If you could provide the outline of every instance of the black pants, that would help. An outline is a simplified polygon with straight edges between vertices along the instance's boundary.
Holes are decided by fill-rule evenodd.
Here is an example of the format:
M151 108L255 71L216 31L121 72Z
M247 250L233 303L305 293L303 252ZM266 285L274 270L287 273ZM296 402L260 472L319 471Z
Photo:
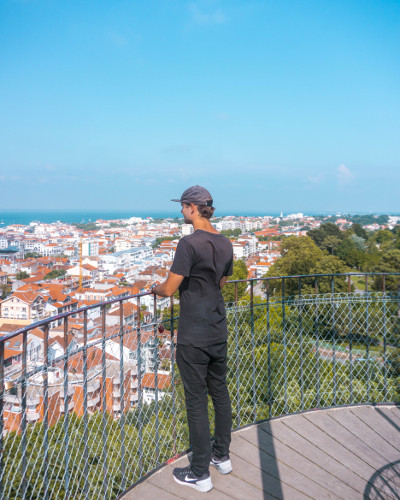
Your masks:
M227 343L203 347L196 347L178 344L176 358L185 391L186 406L190 440L193 452L192 463L192 470L198 477L208 471L211 454L211 447L208 414L208 406L207 393L211 396L215 411L215 441L213 447L213 452L218 458L228 454L231 437L232 416L230 399L226 383L227 361Z

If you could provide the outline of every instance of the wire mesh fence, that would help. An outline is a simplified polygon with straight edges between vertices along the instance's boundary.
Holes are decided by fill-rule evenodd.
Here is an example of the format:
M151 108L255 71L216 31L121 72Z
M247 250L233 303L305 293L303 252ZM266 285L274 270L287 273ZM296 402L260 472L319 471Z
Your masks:
M99 317L92 316L94 306L47 320L0 339L1 361L1 437L0 498L7 498L115 498L149 472L177 454L189 448L183 389L175 363L177 317L171 312L164 316L165 331L159 332L160 315L155 299L152 313L143 308L144 294L98 305ZM229 335L229 355L228 378L235 428L276 416L316 408L365 403L400 402L400 294L396 291L348 291L347 277L343 277L345 286L335 288L335 280L328 278L329 291L307 287L288 288L288 278L283 278L275 288L269 282L255 293L255 282L245 283L249 290L227 308ZM212 423L213 411L211 401L209 408ZM10 349L18 354L9 357Z

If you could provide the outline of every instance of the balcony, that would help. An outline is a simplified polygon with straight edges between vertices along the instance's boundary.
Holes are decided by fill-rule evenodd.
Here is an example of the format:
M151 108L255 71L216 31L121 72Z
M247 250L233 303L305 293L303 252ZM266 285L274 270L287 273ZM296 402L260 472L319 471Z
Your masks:
M234 470L228 477L212 474L214 489L209 498L363 498L395 498L399 496L400 411L396 405L400 402L398 353L400 294L396 292L383 289L358 293L351 291L351 275L337 276L292 277L265 280L265 290L256 297L256 280L247 281L247 295L226 307L229 330L229 352L228 381L232 404L234 429L231 453ZM175 345L171 341L171 386L169 391L155 389L153 403L146 405L141 387L142 374L138 373L137 390L132 379L126 392L132 407L120 415L120 404L108 405L106 385L99 382L109 377L124 378L130 364L92 354L106 344L105 320L100 338L84 342L64 356L50 361L44 357L43 365L31 369L25 363L14 381L21 407L18 419L4 410L3 402L13 403L9 392L2 388L0 410L3 427L1 447L4 451L0 490L5 498L62 498L66 495L88 499L100 496L107 498L171 498L193 493L176 489L171 477L171 459L189 449L183 394L176 384L179 378L175 365ZM76 415L62 413L56 433L51 394L46 392L48 372L54 365L63 367L65 393L69 395L75 374L66 370L76 354L82 356L83 377L82 402L72 408ZM27 385L40 372L45 383L36 389L43 398L44 417L40 423L30 422L27 413ZM0 344L2 350L7 339L19 334L26 336L31 328L44 328L55 318L49 318L2 338ZM143 332L155 334L157 317L151 327L134 324L137 346ZM302 279L315 279L315 293L303 294ZM104 304L97 304L72 313L88 317L91 307L101 307L105 317L108 313ZM347 291L335 291L339 280L350 283ZM144 294L114 300L121 305L128 299L140 301ZM99 362L88 379L88 360ZM295 282L299 293L288 295L290 280ZM144 349L135 352L140 364L145 354ZM94 398L88 393L91 386L99 388ZM65 322L72 312L57 316ZM0 355L1 379L4 375L4 364ZM115 334L116 345L121 347L119 334ZM154 342L154 352L158 357L158 343ZM188 462L185 454L177 463ZM120 394L116 383L111 390ZM159 471L142 480L163 464ZM171 330L178 326L174 317ZM53 476L55 469L64 471ZM366 275L371 282L375 277Z
M68 410L66 411L71 412L74 408L75 406L74 401L69 401L68 404ZM62 401L60 404L60 412L63 413L64 413L65 409L65 403Z
M94 397L87 400L87 404L88 408L91 408L97 405L100 401L100 395L98 395Z

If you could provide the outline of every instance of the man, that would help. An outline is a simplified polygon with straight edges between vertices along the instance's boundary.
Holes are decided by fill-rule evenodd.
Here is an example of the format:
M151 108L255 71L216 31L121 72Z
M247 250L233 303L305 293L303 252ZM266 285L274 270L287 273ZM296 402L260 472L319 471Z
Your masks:
M193 225L195 231L179 241L171 270L165 282L153 288L154 293L161 296L171 296L179 287L180 305L176 358L184 387L190 440L193 454L191 464L184 468L175 468L173 472L176 483L189 486L203 492L209 491L213 488L208 465L216 467L219 472L227 475L232 469L229 453L232 419L230 399L226 383L227 359L227 328L224 303L221 291L233 269L233 251L231 242L211 225L210 220L214 212L213 200L209 192L203 187L197 185L186 189L179 200L173 200L181 203L185 222ZM215 441L211 451L211 447L207 405L207 393L211 396L215 411Z

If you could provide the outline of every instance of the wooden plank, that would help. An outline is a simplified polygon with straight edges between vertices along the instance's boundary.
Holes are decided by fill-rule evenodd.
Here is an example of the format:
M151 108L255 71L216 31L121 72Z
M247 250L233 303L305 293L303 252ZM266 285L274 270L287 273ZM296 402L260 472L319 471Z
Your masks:
M365 474L363 477L368 481L376 472L387 464L387 460L377 454L365 441L358 438L346 428L338 423L331 415L331 413L338 410L332 409L312 414L311 421L316 425L324 432L340 443L352 452L356 454L359 459L365 463L361 467L361 471L365 468ZM388 481L393 481L393 477L388 475L384 472L382 472ZM358 463L354 460L354 467L358 468ZM309 414L304 414L305 418L310 419Z
M391 418L393 418L397 423L397 425L400 425L400 407L380 407L382 410L390 412Z
M359 472L363 474L365 469L365 477L368 477L373 474L378 469L388 462L378 455L374 453L374 450L365 441L358 438L345 427L337 422L332 415L332 409L310 415L305 413L304 417L311 421L314 425L318 426L321 430L357 456L362 462L360 465L361 469Z
M147 481L141 483L129 492L124 496L124 500L154 500L158 498L165 500L175 500L178 498L186 498L184 497L179 497L155 486Z
M275 427L278 422L274 421L270 427L263 425L262 429L258 430L250 428L247 432L242 434L241 437L260 447L261 450L274 456L276 461L284 463L288 466L314 481L322 487L321 490L326 489L326 496L328 499L330 494L334 494L336 498L348 498L356 494L355 490L343 482L341 478L336 478L328 471L324 469L318 461L312 461L304 455L304 446L309 447L309 455L314 458L315 452L320 453L313 445L306 441L301 445L302 453L277 438L275 431ZM275 440L272 448L271 446L271 439Z
M398 451L391 445L383 441L377 433L350 411L343 411L331 410L330 415L338 422L360 439L365 441L373 450L387 461L391 462L396 460L399 458Z
M400 408L395 406L361 406L317 411L299 415L293 415L241 430L233 434L231 453L233 472L228 475L221 475L212 467L211 472L214 488L206 494L208 500L279 500L284 498L288 500L350 498L354 500L366 498L385 498L398 500L400 496ZM175 466L182 467L188 464L188 457L183 457L172 464L164 467L124 496L124 500L162 500L184 499L190 500L205 499L204 494L188 487L179 485L173 480L172 471Z
M303 494L291 486L280 481L280 479L260 469L257 464L251 464L237 455L232 450L231 454L232 464L234 469L232 474L256 487L261 488L266 493L276 498L281 499L309 499L310 497Z
M244 438L250 433L248 431L237 438L241 441L239 448L241 457L247 461L255 464L258 462L260 468L266 472L271 474L275 471L278 473L281 483L286 483L300 491L305 495L309 495L313 498L323 497L327 499L332 498L337 498L337 496L323 486L312 479L315 474L315 466L309 471L311 475L303 474L296 469L277 459L277 455L274 444L272 443L271 436L261 431L257 444L261 447L256 446ZM287 455L287 461L291 461Z
M186 500L195 500L200 498L204 498L204 494L190 487L176 483L173 478L173 467L184 467L188 465L187 457L183 457L171 465L168 465L163 468L157 473L152 476L146 481L179 498L183 498ZM207 499L214 500L228 500L230 497L214 487L211 491L207 492Z
M284 424L282 420L278 421L274 421L273 431L268 431L273 433L274 438L284 443L290 448L296 451L303 456L329 473L332 477L332 485L342 483L346 485L354 491L353 483L359 481L359 477L351 470L336 460L324 450L313 444L303 436ZM360 493L360 489L357 489L358 493L354 492L353 496ZM263 424L263 431L265 427ZM365 481L368 480L366 476Z
M300 415L298 419L296 416L289 417L285 417L282 421L284 425L296 432L303 435L306 439L335 459L335 462L331 464L332 468L331 471L336 477L340 476L339 470L343 470L338 464L343 466L348 469L342 479L357 491L362 492L369 475L365 469L364 462L359 461L355 469L355 462L357 462L358 457L322 431L307 419Z
M400 426L394 425L379 411L379 408L367 407L357 407L351 408L351 412L363 421L367 425L371 428L385 441L393 447L399 452L400 450Z
M305 455L303 446L301 452L289 446L277 438L274 431L276 426L274 421L267 433L267 426L264 425L260 432L256 434L253 432L248 432L242 435L245 439L251 440L253 443L258 442L260 449L268 453L275 454L277 460L284 463L315 482L320 485L322 495L323 489L327 489L326 498L330 498L330 494L334 494L334 498L349 498L356 494L356 490L342 481L342 478L337 478L321 466L322 464L317 461L312 461ZM319 452L314 445L306 441L305 446L309 448L308 455L314 458L316 451ZM274 450L270 449L270 440L272 436L274 440ZM262 436L269 436L265 444L265 437Z
M232 473L228 475L222 475L216 470L212 472L214 488L220 491L222 491L231 498L237 500L266 500L264 499L273 500L277 500L277 497L239 478Z

